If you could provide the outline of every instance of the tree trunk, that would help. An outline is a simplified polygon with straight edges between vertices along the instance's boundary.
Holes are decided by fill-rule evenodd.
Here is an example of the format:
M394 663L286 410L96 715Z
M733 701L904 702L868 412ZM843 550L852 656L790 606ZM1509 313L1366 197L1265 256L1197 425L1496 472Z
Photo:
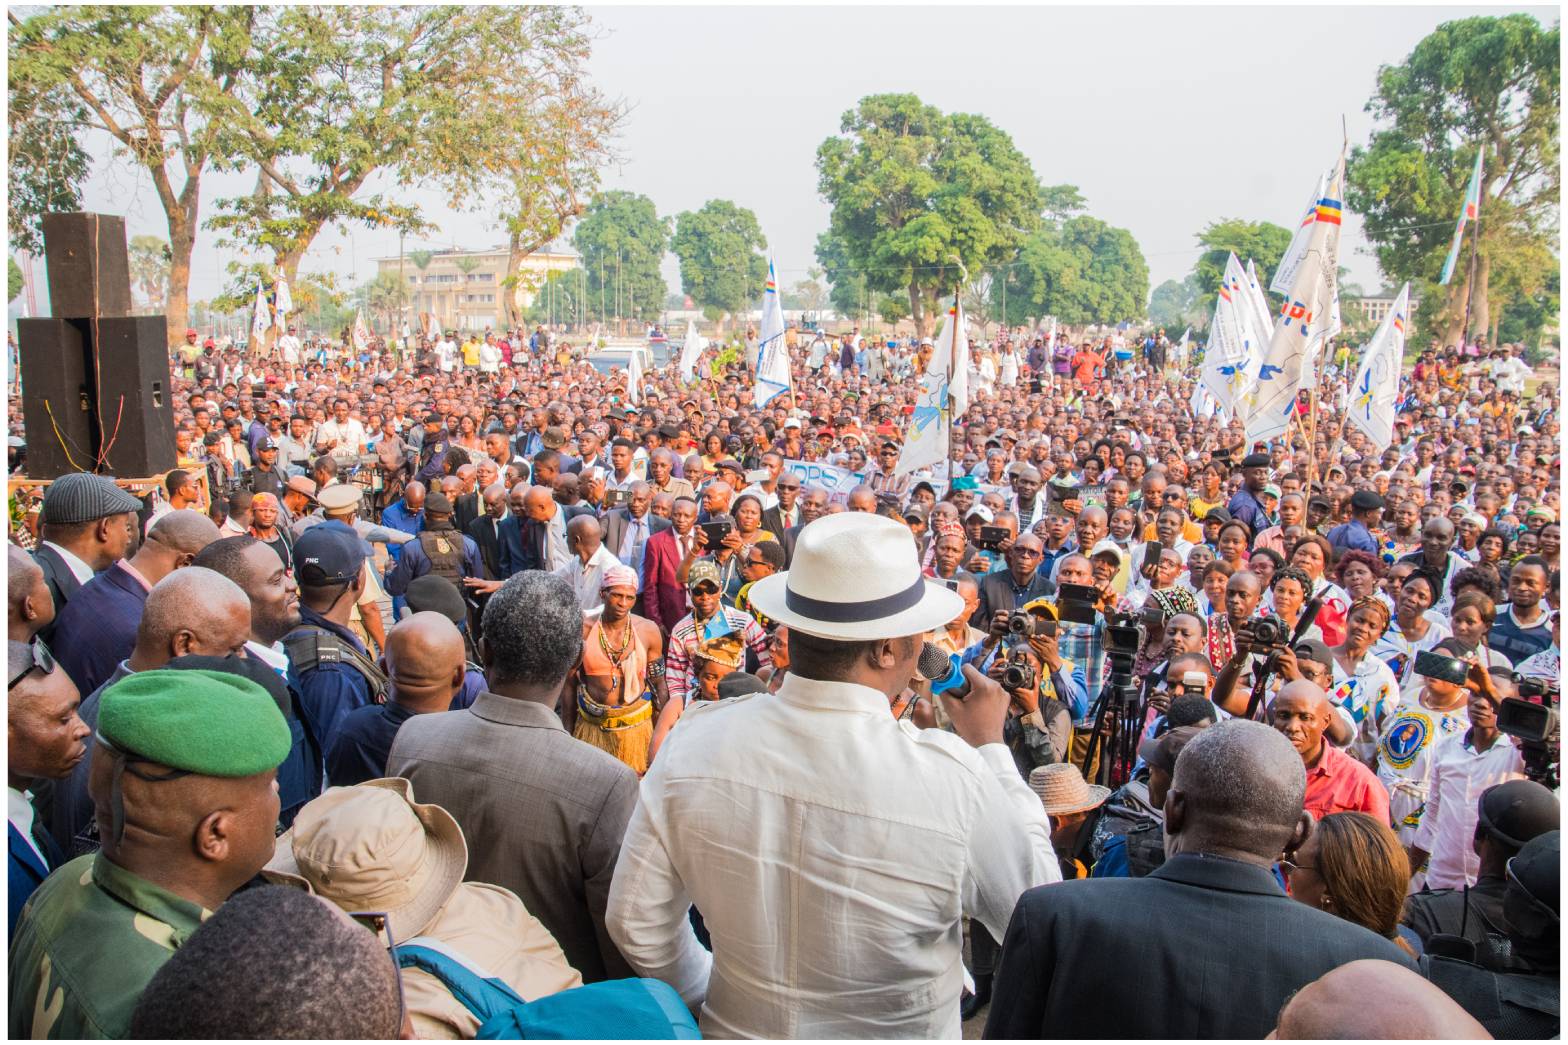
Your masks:
M520 251L520 233L513 232L509 235L508 246L509 251L506 271L503 281L504 302L508 325L514 329L520 326L521 313L518 304L518 295L521 289L518 282L523 255Z
M1443 319L1442 326L1441 347L1455 346L1459 344L1463 330L1466 295L1468 291L1468 280L1459 284L1451 284L1446 289L1447 301L1441 314Z
M189 287L191 260L194 244L194 230L170 214L169 219L171 259L169 268L168 289L165 305L166 339L169 346L176 346L185 344L184 332L189 325Z
M923 339L931 336L932 317L926 313L924 308L918 280L911 280L909 288L909 294L911 309L911 318L915 325L919 337Z
M1488 345L1494 347L1497 345L1500 325L1504 306L1500 304L1492 312L1491 324L1488 331Z
M1479 251L1476 261L1475 287L1471 303L1469 328L1471 341L1479 334L1485 333L1490 328L1489 282L1490 268L1489 255L1484 251Z

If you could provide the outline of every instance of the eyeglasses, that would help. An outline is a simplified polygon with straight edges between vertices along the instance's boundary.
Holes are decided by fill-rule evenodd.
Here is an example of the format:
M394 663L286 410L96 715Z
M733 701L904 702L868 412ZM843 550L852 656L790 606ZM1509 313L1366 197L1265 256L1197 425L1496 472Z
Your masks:
M1300 865L1288 860L1280 860L1279 866L1282 873L1287 879L1302 871L1317 871L1315 867Z
M14 687L36 668L46 674L52 674L56 669L57 663L52 653L42 640L36 638L32 643L8 642L8 662L15 664L20 662L20 666L13 670L8 680L8 691Z

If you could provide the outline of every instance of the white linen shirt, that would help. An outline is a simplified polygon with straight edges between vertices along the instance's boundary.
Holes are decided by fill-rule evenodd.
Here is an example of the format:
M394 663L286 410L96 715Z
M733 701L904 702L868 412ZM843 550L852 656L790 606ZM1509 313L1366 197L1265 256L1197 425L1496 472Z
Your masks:
M777 693L690 704L644 779L610 888L606 920L609 934L636 971L672 984L701 1016L704 1037L815 1038L960 1038L962 918L971 915L1000 941L1019 896L1030 887L1061 880L1046 815L1001 743L974 750L954 735L894 720L885 694L856 684L812 680L790 673ZM701 911L712 940L712 955L700 947L686 917L691 904Z
M1429 854L1425 883L1431 889L1458 889L1476 883L1481 861L1472 844L1478 817L1478 803L1482 792L1494 785L1524 777L1522 756L1508 736L1499 736L1485 752L1475 751L1468 730L1439 741L1431 756L1432 761L1425 807L1413 843Z

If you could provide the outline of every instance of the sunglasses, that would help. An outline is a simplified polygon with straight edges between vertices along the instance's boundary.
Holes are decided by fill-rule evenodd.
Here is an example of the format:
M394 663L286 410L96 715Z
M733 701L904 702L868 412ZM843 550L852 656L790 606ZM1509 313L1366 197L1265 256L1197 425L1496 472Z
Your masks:
M57 669L57 663L52 653L42 640L36 639L30 644L9 642L8 660L13 663L20 663L19 667L13 670L8 680L8 691L14 687L36 668L46 674L52 674Z

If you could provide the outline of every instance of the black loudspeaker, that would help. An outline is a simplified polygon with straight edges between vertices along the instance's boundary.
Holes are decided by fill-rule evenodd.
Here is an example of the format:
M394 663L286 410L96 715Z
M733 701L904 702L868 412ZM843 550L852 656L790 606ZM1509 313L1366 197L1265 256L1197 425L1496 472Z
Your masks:
M52 315L57 317L128 316L132 307L125 222L121 216L74 212L46 214L42 218Z
M171 375L163 316L108 316L96 319L23 319L18 321L24 415L27 435L27 476L51 479L73 471L99 471L121 477L150 477L176 467Z

